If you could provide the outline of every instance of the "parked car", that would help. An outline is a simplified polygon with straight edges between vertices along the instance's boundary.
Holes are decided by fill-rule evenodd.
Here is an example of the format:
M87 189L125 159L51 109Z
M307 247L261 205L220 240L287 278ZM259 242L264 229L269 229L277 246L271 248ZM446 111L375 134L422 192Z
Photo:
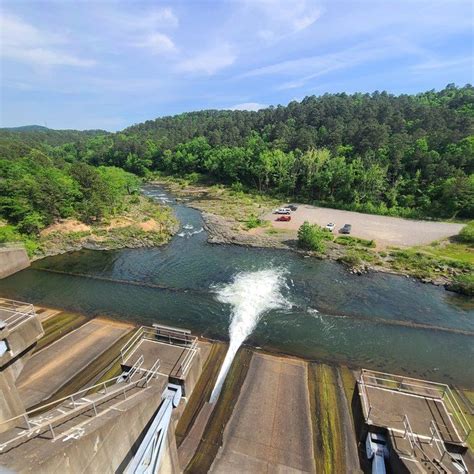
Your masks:
M334 232L333 231L335 227L335 224L333 223L329 223L326 225L326 229L330 231L330 232Z
M276 221L280 221L285 222L291 221L291 216L289 215L282 215L278 217L277 217Z
M292 211L296 211L298 208L298 206L294 204L288 204L287 207L288 208Z
M351 232L351 228L352 228L351 224L344 224L344 225L340 231L340 233L345 234L350 234Z
M288 215L291 213L291 209L289 208L280 208L274 211L275 214Z

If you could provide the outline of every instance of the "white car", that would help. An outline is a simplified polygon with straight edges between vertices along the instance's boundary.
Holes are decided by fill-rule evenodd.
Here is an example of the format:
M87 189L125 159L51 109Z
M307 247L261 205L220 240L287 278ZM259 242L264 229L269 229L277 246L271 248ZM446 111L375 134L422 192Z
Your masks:
M326 230L327 228L330 232L334 232L333 231L335 227L335 224L333 223L329 223L326 226Z
M280 208L276 210L273 212L276 214L288 215L291 214L291 209L289 208Z

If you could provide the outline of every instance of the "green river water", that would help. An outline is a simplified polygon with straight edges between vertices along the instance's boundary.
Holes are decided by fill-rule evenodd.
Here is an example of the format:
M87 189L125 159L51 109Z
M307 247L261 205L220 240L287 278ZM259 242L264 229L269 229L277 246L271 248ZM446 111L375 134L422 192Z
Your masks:
M0 281L0 294L5 297L82 312L92 316L102 314L146 324L156 322L191 329L194 333L212 338L227 339L232 307L218 300L217 293L238 274L268 269L283 272L285 283L280 290L288 305L264 311L255 329L247 339L246 344L304 357L405 374L474 388L474 313L472 300L405 277L372 273L360 276L349 274L341 264L304 257L289 251L208 244L200 212L178 203L158 187L146 186L145 193L172 206L183 227L169 244L161 248L127 249L112 251L80 251L36 261L32 267ZM253 284L251 274L248 282L249 288ZM246 296L244 291L240 296L245 302Z

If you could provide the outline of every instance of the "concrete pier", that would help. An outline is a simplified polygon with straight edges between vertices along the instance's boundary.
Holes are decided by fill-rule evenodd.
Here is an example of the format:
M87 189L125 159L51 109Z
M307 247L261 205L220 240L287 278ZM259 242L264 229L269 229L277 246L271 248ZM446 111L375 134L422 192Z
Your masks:
M11 300L1 299L0 304L0 433L11 426L7 423L2 423L11 418L23 414L25 409L16 385L17 378L28 360L37 342L43 336L43 329L32 305Z
M27 254L25 249L21 246L11 246L1 247L0 245L0 279L5 278L30 266L30 261Z

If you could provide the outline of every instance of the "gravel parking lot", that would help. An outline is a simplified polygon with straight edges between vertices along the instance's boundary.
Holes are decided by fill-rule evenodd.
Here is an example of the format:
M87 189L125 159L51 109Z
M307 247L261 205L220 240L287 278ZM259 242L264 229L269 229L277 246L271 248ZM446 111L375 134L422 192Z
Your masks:
M286 230L295 236L299 227L306 221L324 226L331 222L336 225L333 233L338 234L340 229L346 223L352 225L351 235L357 237L375 241L378 248L384 248L388 246L396 246L401 247L427 244L433 241L456 235L462 228L464 224L458 224L404 219L400 218L367 214L349 211L317 207L306 205L299 205L297 210L291 213L291 222L276 222L277 215L269 213L263 218L269 220L275 229Z

